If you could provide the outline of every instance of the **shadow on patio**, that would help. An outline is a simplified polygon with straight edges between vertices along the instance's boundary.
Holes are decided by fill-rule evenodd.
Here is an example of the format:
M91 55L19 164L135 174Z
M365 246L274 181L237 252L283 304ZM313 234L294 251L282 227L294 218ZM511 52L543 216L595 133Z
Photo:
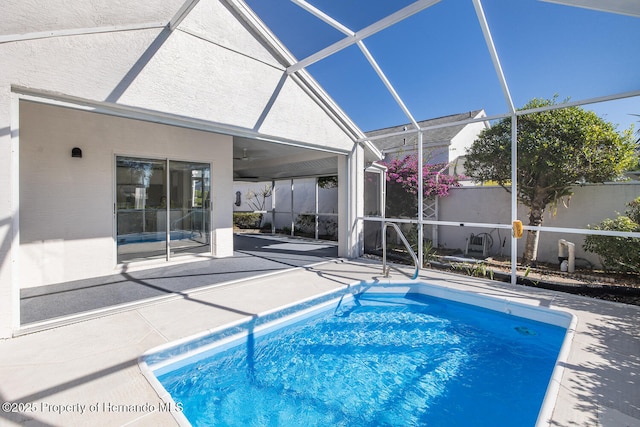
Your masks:
M337 247L335 243L296 239L281 236L249 235L235 234L234 239L234 256L230 258L211 259L164 266L137 271L127 271L117 274L33 288L26 288L21 291L21 326L78 314L170 295L184 295L185 291L313 264L337 257Z

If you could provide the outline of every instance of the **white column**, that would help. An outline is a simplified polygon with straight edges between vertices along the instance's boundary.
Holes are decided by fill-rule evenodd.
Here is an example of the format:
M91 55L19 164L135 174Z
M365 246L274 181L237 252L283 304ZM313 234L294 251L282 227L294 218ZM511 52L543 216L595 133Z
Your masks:
M342 257L353 258L361 256L364 252L363 222L361 219L364 214L364 152L362 147L359 143L348 156L338 156L338 210L339 222L338 255Z
M19 232L19 147L18 142L19 120L18 116L19 106L17 97L10 93L7 86L0 96L0 194L4 195L0 199L0 338L8 338L12 336L12 331L20 326L20 287L18 278Z
M512 125L511 133L512 137L511 158L512 173L511 174L511 217L512 223L518 219L517 204L518 206L517 193L517 166L518 168L517 159L517 117L515 113L511 117L511 127ZM515 285L517 281L517 263L518 239L514 237L512 232L511 243L511 284Z

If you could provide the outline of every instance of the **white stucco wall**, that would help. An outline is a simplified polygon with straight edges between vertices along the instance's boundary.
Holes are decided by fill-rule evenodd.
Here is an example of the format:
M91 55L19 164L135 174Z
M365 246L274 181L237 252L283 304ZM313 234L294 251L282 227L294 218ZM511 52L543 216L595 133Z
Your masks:
M228 189L232 184L232 137L29 102L21 102L20 115L20 261L19 279L22 288L68 281L113 273L116 265L114 230L114 217L115 155L203 162L211 164L214 250L216 256L232 256L232 199ZM70 154L73 147L81 147L84 158L72 158Z
M166 21L176 14L185 0L148 0L137 2L136 7L132 7L130 0L90 1L83 1L78 8L79 2L71 2L67 0L49 0L45 2L38 0L7 0L2 3L3 20L0 29L0 35L15 34L22 34L73 29L147 23L160 23Z
M575 187L573 196L567 202L567 208L561 202L555 210L550 208L545 213L543 227L586 228L590 225L596 225L607 218L614 218L625 212L627 203L640 196L640 182L634 181L626 183L613 183ZM463 187L452 189L450 197L440 199L439 219L443 221L489 223L511 225L510 194L500 187ZM492 256L501 252L501 241L506 237L506 243L502 251L505 256L510 256L511 234L510 229L484 229L467 227L439 226L439 244L443 247L465 249L466 240L471 234L490 233L494 241ZM539 240L538 261L557 263L558 250L557 243L558 239L565 239L576 244L576 258L583 258L596 265L600 263L599 257L592 253L585 252L582 248L585 236L580 234L542 232ZM528 208L522 205L518 206L519 219L528 225ZM523 254L525 238L518 239L518 257Z
M15 291L13 270L13 266L16 262L11 249L18 246L14 236L17 231L13 222L18 220L13 215L16 197L14 193L18 190L18 183L11 179L14 169L17 165L17 158L12 149L11 126L11 95L8 86L0 88L0 135L0 337L10 336L11 330L16 326L17 318L13 315L19 302L18 295Z
M201 0L177 29L172 32L159 28L104 32L32 39L0 44L0 56L10 59L4 63L0 84L10 84L94 100L112 102L259 131L273 136L348 151L354 143L318 103L289 76L282 82L285 67L236 18L222 2L215 0ZM41 26L48 29L53 25L51 16L41 14L35 2L26 2L11 8L7 15L16 31L20 24L33 31ZM77 1L60 8L64 11L75 8L82 11L76 15L50 11L53 16L61 15L59 24L65 29L85 29L92 26L88 15L101 13L101 7ZM173 15L171 8L162 7L167 22ZM154 1L135 4L145 9ZM139 19L146 23L146 16L141 10ZM114 19L110 13L106 19L110 24Z
M163 136L154 134L160 127L150 127L147 133L130 124L123 125L139 137L125 146L84 138L78 146L90 146L83 164L65 164L72 159L52 154L50 159L38 158L56 145L30 146L21 142L19 132L36 132L26 126L20 129L17 98L25 93L85 105L99 105L125 115L143 113L155 118L194 119L211 127L236 127L244 131L268 133L276 139L295 140L303 145L328 147L346 153L352 149L353 141L336 122L333 116L290 77L282 79L285 67L263 41L259 41L221 0L201 0L177 28L170 32L166 25L184 4L182 0L142 0L134 3L117 0L109 3L82 0L12 1L2 4L2 24L0 28L0 165L0 337L9 336L16 323L21 281L14 272L29 275L29 284L54 282L66 278L82 276L89 271L76 260L74 266L80 273L70 273L71 261L57 262L63 254L87 258L74 243L61 243L60 232L76 238L81 232L87 234L81 239L106 249L108 239L105 227L98 232L83 222L72 230L18 230L16 213L22 202L16 195L21 194L31 205L30 210L47 202L48 219L34 210L24 224L39 224L44 219L60 227L59 215L79 219L83 217L41 191L37 185L46 182L45 171L51 173L50 180L67 186L57 194L73 198L97 186L103 188L109 180L104 174L111 169L112 160L104 163L108 150L123 150L123 154L186 155L202 148L187 144L179 148L167 143L161 147ZM214 240L218 255L231 251L231 218L230 214L227 223L223 216L215 216ZM233 200L231 172L223 190L213 196L231 212ZM42 171L25 175L25 189L16 177L22 148L26 167L42 166ZM127 138L118 126L102 128L103 136ZM99 272L110 262L102 254L89 260ZM20 231L29 242L22 252L15 237ZM91 178L91 186L78 178L89 173L100 174ZM61 162L67 168L59 169L57 164L37 164L44 160ZM195 142L204 137L195 131L187 139ZM66 138L74 138L76 128L66 129ZM199 160L208 155L207 150L187 160ZM29 270L39 262L47 272ZM100 155L100 162L90 167L94 155ZM102 222L105 218L102 210L95 219ZM227 145L218 155L227 158ZM172 128L161 134L169 135L178 130ZM31 201L27 187L36 192ZM229 150L227 167L231 168L231 155ZM45 233L38 243L37 232ZM97 202L101 208L106 202L101 199ZM62 144L64 139L61 135L56 143ZM95 134L86 129L86 136ZM153 143L150 135L158 136Z

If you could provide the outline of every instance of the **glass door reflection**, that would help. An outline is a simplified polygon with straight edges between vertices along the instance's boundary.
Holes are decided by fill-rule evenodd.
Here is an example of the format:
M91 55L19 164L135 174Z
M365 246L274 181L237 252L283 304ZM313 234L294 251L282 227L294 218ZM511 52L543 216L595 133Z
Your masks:
M210 164L124 157L117 156L116 161L116 204L115 208L116 224L117 262L122 263L147 259L168 259L173 256L211 252L210 237Z
M139 259L166 258L166 161L160 160L132 158L126 157L116 157L116 220L117 262L121 263Z
M170 244L170 257L188 254L210 253L210 243L210 168L209 164L191 162L169 161L170 189Z

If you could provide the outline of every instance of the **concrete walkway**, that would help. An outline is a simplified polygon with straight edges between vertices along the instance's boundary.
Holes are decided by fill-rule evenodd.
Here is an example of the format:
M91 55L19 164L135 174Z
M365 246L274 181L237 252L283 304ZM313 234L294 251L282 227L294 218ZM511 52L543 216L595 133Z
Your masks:
M381 269L377 263L334 260L293 270L178 294L173 298L61 327L0 341L0 401L13 403L0 412L0 425L51 426L168 426L176 424L170 413L161 411L161 401L141 373L137 364L139 356L150 348L252 315L356 282L378 277ZM431 283L536 305L542 305L572 312L578 317L577 331L567 363L551 425L556 426L640 426L640 308L554 292L429 271L425 271L421 278ZM396 273L392 278L405 279Z

